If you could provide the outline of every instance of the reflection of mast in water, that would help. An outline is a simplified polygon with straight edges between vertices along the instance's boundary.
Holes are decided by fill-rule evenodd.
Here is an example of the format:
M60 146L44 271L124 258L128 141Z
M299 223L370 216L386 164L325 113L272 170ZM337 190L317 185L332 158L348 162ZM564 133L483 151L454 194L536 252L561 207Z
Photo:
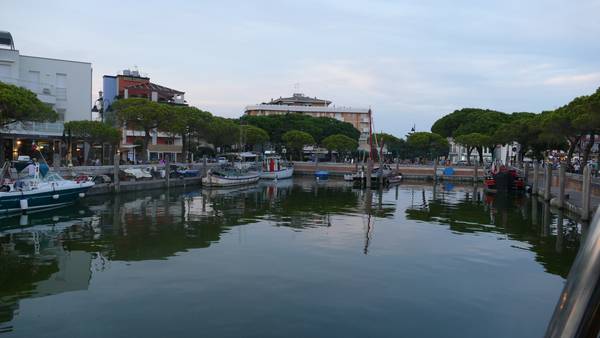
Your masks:
M365 199L365 210L367 214L367 224L365 234L365 242L363 250L364 255L368 254L368 251L372 236L373 227L371 223L371 219L372 195L372 191L371 189L367 189Z
M368 251L370 243L372 237L372 233L373 227L371 223L371 215L369 214L367 218L367 226L365 234L365 242L363 250L363 252L366 256L368 253Z

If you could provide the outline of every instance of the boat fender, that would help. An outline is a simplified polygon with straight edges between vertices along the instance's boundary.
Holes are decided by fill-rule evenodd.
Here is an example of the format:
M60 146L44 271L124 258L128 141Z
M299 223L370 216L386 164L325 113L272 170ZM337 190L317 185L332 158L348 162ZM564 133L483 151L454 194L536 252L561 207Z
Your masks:
M28 208L28 200L26 199L21 199L20 202L20 206L22 210L27 210Z
M59 196L58 194L54 194L53 196L52 194L52 198L56 200L60 197Z
M81 192L80 192L78 196L81 198L84 198L85 197L85 193Z
M28 215L21 215L19 221L19 225L22 226L27 226L29 224L28 219Z

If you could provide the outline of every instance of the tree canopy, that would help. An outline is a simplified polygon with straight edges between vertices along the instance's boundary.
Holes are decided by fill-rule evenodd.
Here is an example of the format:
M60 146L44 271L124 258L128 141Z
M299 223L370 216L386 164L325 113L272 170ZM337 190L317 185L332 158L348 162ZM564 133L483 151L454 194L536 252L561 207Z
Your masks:
M230 119L214 116L209 125L206 136L207 141L211 143L216 147L223 147L230 146L234 144L239 143L240 139L240 126L234 121Z
M360 137L360 133L352 124L334 119L325 117L318 118L302 114L290 113L291 114L260 116L245 116L240 119L248 124L256 126L266 131L269 135L271 143L280 143L284 142L282 136L287 132L293 130L303 131L311 135L315 141L319 143L328 136L337 134L341 134L356 140Z
M241 132L246 145L255 146L261 146L265 144L265 143L269 141L269 134L264 130L258 127L251 125L243 125L239 128L241 128Z
M356 150L358 146L358 142L351 138L341 134L334 134L336 135L331 135L327 137L321 141L321 145L330 151L336 151L340 153L345 153L352 152Z
M69 121L64 124L64 130L70 130L72 136L83 140L90 143L102 143L117 144L120 140L121 134L118 129L100 121L80 120L82 121Z
M447 154L449 150L449 144L447 140L439 134L427 132L413 132L407 138L407 143L411 148L415 157L419 157L429 159L434 159L440 156L443 156Z
M302 155L303 147L307 145L312 145L316 143L313 137L308 133L303 131L295 130L291 130L282 135L282 140L291 151L299 154L301 160Z
M45 104L38 99L36 94L27 89L14 85L0 82L0 128L5 127L11 123L27 121L39 122L48 121L54 121L58 118L58 114L49 106Z

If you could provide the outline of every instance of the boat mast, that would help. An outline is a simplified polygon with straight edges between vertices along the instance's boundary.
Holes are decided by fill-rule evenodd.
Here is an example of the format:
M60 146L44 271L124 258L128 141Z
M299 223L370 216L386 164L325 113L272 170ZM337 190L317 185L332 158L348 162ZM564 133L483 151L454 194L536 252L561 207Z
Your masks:
M372 122L372 112L370 108L368 112L369 116L369 147L370 145L369 152L369 157L372 162L374 160L373 155L373 145Z

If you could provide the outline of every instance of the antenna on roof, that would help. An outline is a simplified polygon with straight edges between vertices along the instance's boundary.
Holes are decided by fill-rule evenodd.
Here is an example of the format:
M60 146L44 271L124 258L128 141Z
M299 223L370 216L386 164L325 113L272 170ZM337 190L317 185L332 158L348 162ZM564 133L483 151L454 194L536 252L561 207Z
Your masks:
M300 83L298 82L297 81L294 85L294 93L299 93L300 91Z

